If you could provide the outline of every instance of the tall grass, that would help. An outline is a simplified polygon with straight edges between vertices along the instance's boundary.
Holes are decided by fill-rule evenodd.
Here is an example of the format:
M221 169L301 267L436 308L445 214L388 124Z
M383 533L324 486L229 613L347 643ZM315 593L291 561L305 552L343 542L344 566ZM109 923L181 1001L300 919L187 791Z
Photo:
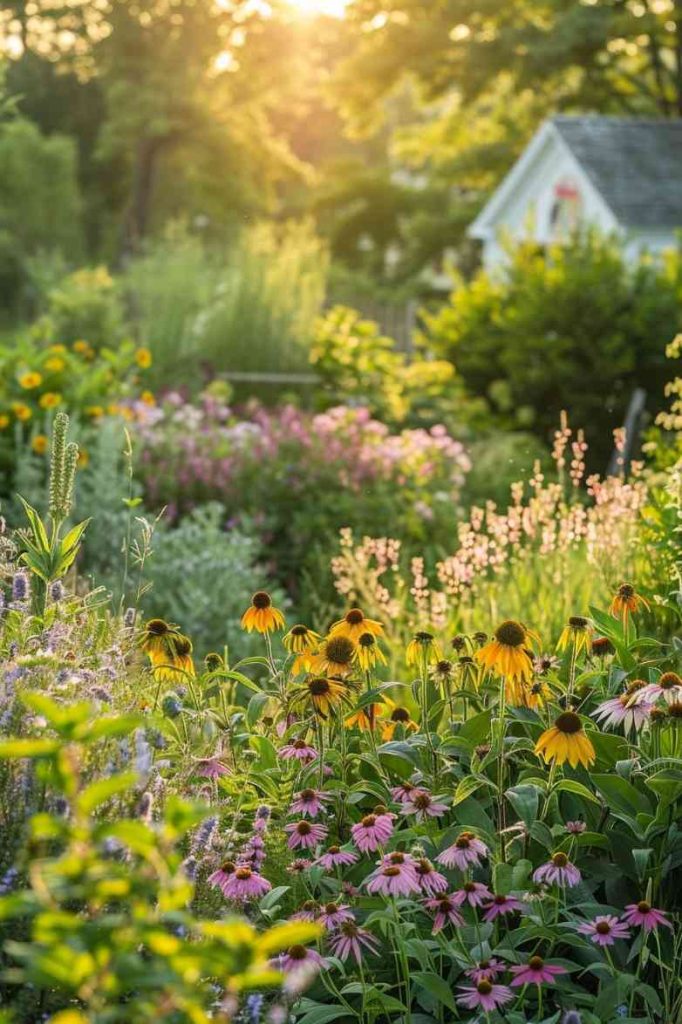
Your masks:
M196 389L209 377L232 371L284 373L305 370L313 324L324 300L328 254L308 223L291 223L284 225L259 224L240 230L221 251L207 249L201 241L178 228L131 263L125 274L125 285L141 342L151 349L155 358L154 382L155 387L186 385Z

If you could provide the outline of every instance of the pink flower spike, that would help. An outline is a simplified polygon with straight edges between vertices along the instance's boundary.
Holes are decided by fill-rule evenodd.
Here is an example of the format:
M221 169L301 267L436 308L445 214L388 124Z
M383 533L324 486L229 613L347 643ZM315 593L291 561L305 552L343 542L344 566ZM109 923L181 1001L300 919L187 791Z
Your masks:
M357 862L359 858L355 852L343 850L338 846L330 846L325 853L318 857L314 863L317 866L323 867L326 870L332 870L338 866L343 867L350 866Z
M499 894L492 896L492 901L487 905L483 919L486 922L494 921L496 917L512 913L516 911L522 911L526 908L516 897Z
M473 986L462 986L458 987L457 1003L465 1008L473 1010L482 1009L486 1014L494 1011L510 1001L513 997L511 990L506 985L498 985L486 979L482 979Z
M284 829L290 834L287 843L290 849L312 849L325 839L328 833L328 829L323 825L310 822L302 818L299 822L287 824Z
M430 817L440 817L449 809L446 804L437 802L426 790L415 789L411 793L407 800L403 802L402 809L403 813L408 814L414 814L417 821L421 822L426 820Z
M353 842L362 853L368 853L377 851L379 847L384 846L393 833L393 824L391 816L387 814L376 815L368 814L358 823L352 826L351 831Z
M301 791L295 795L291 805L291 813L298 814L313 818L317 817L322 810L325 804L331 799L330 795L315 789L309 788Z
M566 854L560 851L553 855L551 859L536 870L532 877L535 882L549 884L555 884L562 887L573 887L581 882L581 874L577 867L570 862Z
M378 954L378 941L368 930L361 928L353 921L344 921L339 928L330 938L330 948L333 954L343 961L348 959L352 954L358 964L362 963L363 949L374 955Z
M514 977L511 983L512 988L528 984L552 984L556 976L567 973L566 969L561 966L546 964L540 956L532 956L526 964L512 966L510 970Z
M462 906L465 902L472 907L477 907L481 905L492 898L492 893L486 885L477 882L469 881L453 894L453 900L457 906Z
M646 932L656 929L659 925L668 927L672 929L673 926L663 911L654 908L646 901L639 901L638 903L626 905L624 914L622 920L629 925L637 925L643 927Z
M434 935L441 931L447 923L457 926L461 926L465 923L462 916L459 912L452 896L443 895L438 897L429 898L424 901L424 906L430 911L434 913L434 922L432 932Z
M437 862L448 868L457 868L462 871L466 871L470 867L478 866L482 858L488 857L488 847L472 833L468 831L463 831L455 842L436 857Z
M594 943L603 947L614 945L616 940L630 938L630 932L626 924L622 922L614 915L601 915L596 917L591 921L585 922L578 926L577 931L581 934L589 937Z

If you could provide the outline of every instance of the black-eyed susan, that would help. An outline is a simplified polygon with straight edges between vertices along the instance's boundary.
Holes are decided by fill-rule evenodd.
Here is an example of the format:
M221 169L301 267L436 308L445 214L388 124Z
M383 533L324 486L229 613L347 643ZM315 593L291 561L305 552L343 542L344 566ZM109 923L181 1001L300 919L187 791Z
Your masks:
M582 651L588 652L590 648L593 631L593 627L591 621L585 617L577 616L571 616L561 633L557 645L557 651L563 651L572 646L576 656Z
M386 657L379 644L375 635L371 633L367 632L361 634L358 640L355 655L357 663L363 671L369 671L378 664L386 665L387 661Z
M33 414L31 408L23 402L12 402L12 410L17 420L24 422L30 420Z
M442 659L442 653L439 645L434 635L427 631L418 631L413 634L413 638L408 644L406 650L406 664L409 666L420 666L424 664L433 664Z
M283 613L273 606L271 596L266 591L258 591L252 596L251 604L241 618L241 627L250 633L255 629L258 633L265 634L283 628L285 623Z
M510 680L529 681L533 674L532 655L529 649L531 643L537 639L536 635L516 620L506 620L496 630L491 640L474 654L474 658L487 669Z
M604 658L615 653L615 649L609 637L599 636L592 639L591 652L594 657Z
M432 679L437 683L443 686L447 686L452 683L455 671L455 666L453 662L447 659L440 659L432 665L429 673Z
M372 703L359 708L351 715L345 719L344 723L347 728L351 728L355 727L363 731L369 732L374 730L380 726L380 722L377 716L377 711L380 705Z
M296 655L291 670L294 675L311 670L313 662L313 655L321 640L320 635L308 627L302 624L296 624L288 631L282 639L282 643L288 652Z
M47 451L49 442L47 436L43 434L39 434L34 436L31 442L31 448L36 454L43 455Z
M647 609L649 608L649 603L641 595L637 594L633 585L624 581L618 588L612 600L610 607L610 614L616 618L621 618L623 622L627 622L629 615L636 613L639 609L640 605Z
M361 635L366 633L377 637L383 633L383 626L380 622L366 617L361 609L352 607L343 618L333 623L329 631L329 637L337 635L345 636L355 643L359 641Z
M173 650L173 660L174 666L184 674L194 677L195 673L193 658L193 646L191 640L186 636L181 634L172 639L171 643Z
M55 408L61 404L62 400L61 394L54 392L46 392L40 397L39 402L40 407L47 410Z
M0 430L5 430L9 426L10 422L10 416L6 413L0 413Z
M357 646L351 639L344 635L337 634L329 636L322 642L312 660L312 670L320 674L327 674L337 676L346 676L351 673L356 656Z
M135 355L135 361L140 368L145 369L149 368L152 364L152 353L148 348L142 347L136 350Z
M586 768L595 761L596 756L594 748L583 727L580 717L574 711L565 711L557 717L553 726L542 733L535 747L535 753L543 758L546 763L553 761L558 765L563 765L567 760L574 769L578 764L582 764Z
M19 384L22 389L27 390L33 390L41 385L43 377L38 371L28 371L19 376Z
M62 372L66 366L65 360L58 355L53 355L46 359L43 365L43 369L50 374L57 374Z
M182 635L178 626L159 618L152 618L145 623L140 642L142 650L150 656L163 656L169 659L172 655L171 639Z
M328 678L324 676L310 676L301 686L297 695L294 699L296 703L301 702L309 703L317 714L326 719L333 711L350 698L349 692L342 681Z
M412 720L409 710L405 706L400 706L389 698L384 696L384 706L381 710L382 726L381 737L384 742L390 741L393 737L396 730L400 725L405 731L418 731L419 725Z

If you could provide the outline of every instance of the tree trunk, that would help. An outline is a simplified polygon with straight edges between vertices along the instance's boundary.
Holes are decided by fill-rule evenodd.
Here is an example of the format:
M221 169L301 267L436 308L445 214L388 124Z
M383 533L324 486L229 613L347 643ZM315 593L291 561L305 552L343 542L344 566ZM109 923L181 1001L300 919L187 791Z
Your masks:
M118 262L125 263L138 249L147 232L156 171L158 154L166 140L142 138L138 143L134 162L130 198L124 220Z

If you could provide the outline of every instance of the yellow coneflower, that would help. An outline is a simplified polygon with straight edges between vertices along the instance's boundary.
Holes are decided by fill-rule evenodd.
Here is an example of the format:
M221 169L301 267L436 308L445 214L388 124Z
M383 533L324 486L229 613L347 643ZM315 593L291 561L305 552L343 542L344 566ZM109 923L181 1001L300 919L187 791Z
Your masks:
M160 618L154 618L147 621L144 627L140 641L142 650L150 656L158 657L162 656L168 659L172 658L172 650L170 646L170 640L181 635L179 627Z
M19 384L22 389L27 390L32 390L39 386L42 382L42 375L36 371L28 371L19 376Z
M150 407L156 407L156 399L153 393L149 390L144 390L140 395L140 401L146 405Z
M333 623L329 631L329 637L339 635L344 636L357 643L361 635L366 633L377 637L383 633L383 626L380 622L366 617L361 609L352 607L343 618Z
M387 665L387 659L379 644L375 635L368 632L360 635L357 645L355 655L356 660L360 667L364 671L369 671L378 664Z
M474 658L489 670L497 673L506 679L524 681L531 680L533 673L532 659L528 649L531 642L537 640L537 636L518 621L506 620L496 630L492 639L474 654Z
M64 359L56 355L45 360L43 367L48 373L54 373L54 374L62 372L65 368L66 364Z
M94 405L86 407L85 412L86 414L94 419L101 418L104 414L105 411L103 407L98 405Z
M572 711L566 711L558 716L553 726L542 733L535 747L535 753L543 758L546 763L554 760L559 766L568 761L573 768L580 764L587 768L595 761L596 756L594 748L583 727L580 717Z
M10 416L5 413L0 413L0 430L4 430L9 426L10 422Z
M385 708L380 713L383 720L381 736L382 741L386 742L392 739L397 727L401 726L407 731L418 731L419 727L417 723L413 721L407 708L399 705L387 697L383 697Z
M39 402L40 407L47 410L55 408L61 404L62 398L61 394L54 392L46 392L40 397Z
M579 616L570 616L560 636L557 645L557 651L565 651L568 647L573 646L576 656L583 650L587 653L590 648L593 630L593 626L589 619Z
M298 699L307 701L312 704L314 710L323 718L328 718L331 712L349 698L349 693L342 682L322 676L312 676L301 685Z
M419 666L425 662L429 664L435 663L442 659L442 653L440 647L433 634L427 631L418 631L414 633L412 640L408 644L406 650L406 662L407 666Z
M31 445L32 449L36 454L43 455L47 450L49 442L47 436L43 434L39 434L32 438Z
M455 666L452 661L445 659L439 659L431 668L429 674L434 681L445 686L452 682L455 670Z
M170 682L180 682L187 676L194 677L196 673L192 656L192 644L189 638L182 634L178 633L168 635L164 651L148 655L152 664L152 669L155 679Z
M181 634L171 641L174 651L174 665L184 673L193 677L195 676L195 669L192 655L193 647L191 640L186 636Z
M346 636L342 635L328 636L322 643L312 659L312 669L319 674L326 674L338 676L346 676L351 673L357 650L356 644Z
M77 464L79 468L85 468L89 463L90 459L89 454L85 448L79 448L78 456L77 460Z
M381 723L377 717L377 710L380 705L376 704L369 704L357 710L350 716L344 720L346 728L356 727L362 731L369 732L379 727Z
M136 350L135 355L135 361L140 368L144 369L149 368L152 364L152 352L147 348L143 347Z
M272 605L272 599L266 591L257 591L253 596L250 606L241 618L241 626L248 632L255 630L262 634L279 629L284 628L285 621L282 613Z
M531 684L517 682L512 685L514 693L510 694L510 689L507 689L507 700L509 704L518 707L526 707L535 710L544 706L549 698L553 695L548 683L544 679L536 677Z
M308 627L302 624L295 624L281 640L287 652L296 654L291 670L294 675L311 670L313 662L313 653L321 641L320 635Z
M12 410L17 419L22 422L28 421L32 416L32 411L30 407L24 403L18 402L14 402L12 405Z
M625 582L620 584L612 600L610 607L610 614L616 618L621 618L625 623L629 615L636 613L639 609L640 604L648 610L649 606L649 602L640 595L636 593L634 586L629 583Z

